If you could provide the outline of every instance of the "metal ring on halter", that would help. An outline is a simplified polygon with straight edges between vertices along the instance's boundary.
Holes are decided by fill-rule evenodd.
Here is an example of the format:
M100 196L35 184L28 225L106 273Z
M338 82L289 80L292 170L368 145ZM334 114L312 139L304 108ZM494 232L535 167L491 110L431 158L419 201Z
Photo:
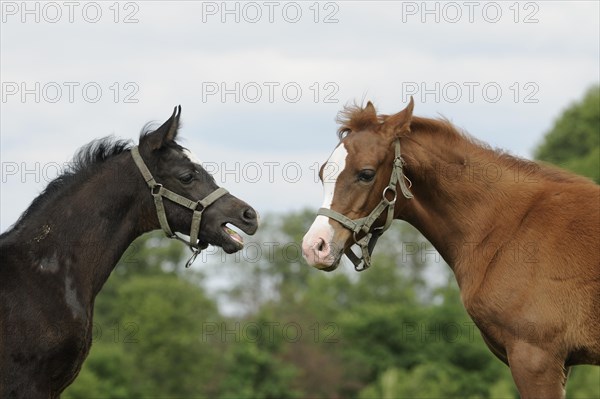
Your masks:
M397 198L397 191L395 187L387 186L386 186L383 191L382 194L383 201L390 205L395 203ZM392 200L388 200L386 197L386 192L387 194L388 190L392 192L394 196Z

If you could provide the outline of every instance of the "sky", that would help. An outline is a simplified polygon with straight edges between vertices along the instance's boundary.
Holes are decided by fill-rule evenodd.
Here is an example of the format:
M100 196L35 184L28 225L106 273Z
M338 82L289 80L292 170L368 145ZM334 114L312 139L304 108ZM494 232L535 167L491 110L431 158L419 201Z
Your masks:
M413 95L416 115L447 118L477 138L522 157L529 157L560 113L600 79L599 1L461 2L366 1L300 2L274 1L242 2L143 1L121 2L1 2L0 55L0 78L2 85L0 109L0 231L5 231L73 156L78 148L94 139L110 135L135 141L146 122L167 120L176 104L182 106L181 144L191 149L222 186L254 206L262 214L320 207L322 193L316 171L337 144L335 116L346 104L371 100L382 113L399 112Z

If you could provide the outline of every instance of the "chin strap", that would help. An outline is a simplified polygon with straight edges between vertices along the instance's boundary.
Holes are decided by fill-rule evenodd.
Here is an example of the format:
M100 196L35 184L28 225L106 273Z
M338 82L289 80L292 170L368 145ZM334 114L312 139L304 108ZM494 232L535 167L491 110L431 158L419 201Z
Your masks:
M357 256L349 247L344 253L354 265L356 271L361 271L365 270L371 266L371 255L378 239L390 226L394 217L394 208L397 197L397 184L399 184L402 193L405 198L410 199L414 197L406 185L405 180L408 180L403 173L403 162L401 158L400 138L395 139L395 156L389 184L384 189L382 193L382 198L379 203L371 212L368 216L357 219L351 219L340 213L327 208L320 208L317 213L335 220L353 232L353 237L354 241L361 249L362 257ZM387 213L384 225L380 227L372 228L377 220L387 209ZM387 198L392 195L392 200Z
M198 238L202 216L205 209L223 196L229 192L225 189L220 187L202 199L197 201L191 200L163 187L161 183L157 183L141 157L138 146L131 148L131 154L135 163L149 187L154 200L158 219L161 228L165 233L168 238L180 240L190 247L192 255L186 263L186 268L190 267L198 255L206 246L199 246ZM189 242L172 232L168 222L163 202L163 197L186 208L191 209L193 213L190 230Z

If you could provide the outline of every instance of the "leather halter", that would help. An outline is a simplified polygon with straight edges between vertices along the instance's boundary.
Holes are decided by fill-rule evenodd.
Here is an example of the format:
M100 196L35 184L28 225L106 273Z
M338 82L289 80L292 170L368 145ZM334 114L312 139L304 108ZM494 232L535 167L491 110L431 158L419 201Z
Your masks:
M396 137L395 144L395 156L389 184L384 189L382 193L382 198L377 206L366 217L355 219L351 219L340 213L327 208L320 208L317 213L335 220L353 232L354 243L360 246L362 254L362 258L358 257L349 247L344 253L353 263L356 271L361 271L365 270L371 266L371 255L378 239L390 226L394 216L394 208L397 197L397 190L396 186L398 182L401 190L405 198L410 199L414 197L406 185L404 180L407 179L403 172L403 161L401 157L400 139ZM372 229L373 225L380 216L387 209L387 214L385 223L383 226ZM358 235L362 233L365 235L359 240ZM394 197L390 200L387 198L390 194Z
M157 183L141 157L138 146L131 148L131 154L136 165L140 171L150 190L153 197L159 222L162 229L168 238L180 240L189 246L193 254L186 264L186 268L190 266L201 251L207 247L200 248L198 241L198 237L202 215L205 209L221 197L229 192L225 189L220 187L202 199L197 201L189 199L163 187L161 183ZM163 202L163 197L193 211L189 238L189 242L180 237L171 230L167 220Z

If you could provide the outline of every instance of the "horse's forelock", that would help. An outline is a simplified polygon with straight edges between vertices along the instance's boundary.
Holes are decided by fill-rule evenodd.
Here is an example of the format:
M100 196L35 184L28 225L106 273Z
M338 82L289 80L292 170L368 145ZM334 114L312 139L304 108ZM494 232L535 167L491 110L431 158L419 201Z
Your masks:
M354 131L358 131L373 128L377 128L380 124L381 120L377 115L374 107L369 103L364 107L356 103L354 104L345 106L343 110L338 113L336 120L340 126L337 132L340 139L347 133Z

